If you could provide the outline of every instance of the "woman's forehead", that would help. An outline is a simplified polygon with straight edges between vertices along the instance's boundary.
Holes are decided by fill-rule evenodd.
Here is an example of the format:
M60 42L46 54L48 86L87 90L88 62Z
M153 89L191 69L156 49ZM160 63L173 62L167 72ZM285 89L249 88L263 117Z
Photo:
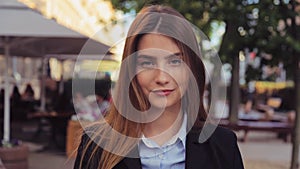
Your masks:
M180 50L175 42L172 38L159 34L145 34L147 35L143 35L139 41L137 47L138 51L144 50L147 52L147 51L149 52L152 50L153 52L163 51L172 53L176 53L180 52ZM146 50L144 49L151 49L151 50Z

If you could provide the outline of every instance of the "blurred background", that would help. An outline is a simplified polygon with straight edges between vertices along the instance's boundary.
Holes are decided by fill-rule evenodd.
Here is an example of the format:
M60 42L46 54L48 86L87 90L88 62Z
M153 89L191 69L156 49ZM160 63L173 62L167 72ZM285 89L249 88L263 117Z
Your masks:
M173 7L186 17L193 25L202 31L207 37L197 34L208 76L205 98L206 108L219 125L234 130L238 136L240 149L247 169L259 168L264 169L294 169L299 168L300 112L300 11L300 0L203 0L199 1L177 0L152 0L146 1L130 0L0 0L0 92L1 129L0 133L3 138L0 149L0 157L6 168L12 168L15 164L7 164L12 158L1 155L6 153L1 147L15 147L25 143L26 147L22 151L24 155L14 161L22 161L18 168L46 169L51 168L72 168L74 160L75 150L81 127L77 119L83 120L88 123L96 120L105 114L111 100L111 91L118 76L125 36L129 26L140 9L149 4L163 4ZM88 91L89 86L95 87L94 94ZM72 84L75 80L78 85L76 89ZM222 64L215 64L220 59ZM96 112L98 107L102 112ZM217 99L212 96L216 93Z

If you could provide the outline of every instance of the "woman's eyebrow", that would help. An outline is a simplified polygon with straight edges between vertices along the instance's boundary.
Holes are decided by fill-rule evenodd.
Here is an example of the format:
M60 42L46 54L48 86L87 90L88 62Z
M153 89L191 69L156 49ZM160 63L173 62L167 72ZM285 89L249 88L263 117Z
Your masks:
M171 58L178 57L182 56L182 52L178 52L165 56L165 59L170 59Z
M153 56L146 54L138 54L137 57L139 59L154 59L154 56Z
M141 53L137 55L137 58L151 59L155 59L157 57L155 56L151 56L151 54L145 54ZM175 53L174 53L164 56L165 59L169 59L175 57L181 56L182 54L182 52L177 52Z

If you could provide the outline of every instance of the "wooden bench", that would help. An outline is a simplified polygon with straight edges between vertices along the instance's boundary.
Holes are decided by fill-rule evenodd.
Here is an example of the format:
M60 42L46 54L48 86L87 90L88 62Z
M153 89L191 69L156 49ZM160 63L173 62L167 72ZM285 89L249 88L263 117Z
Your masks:
M226 119L222 119L219 124L221 126L229 128L233 130L238 131L242 130L244 131L244 135L242 139L242 141L246 141L247 139L247 135L249 131L268 131L282 134L286 137L283 138L286 143L288 140L287 136L291 134L292 134L293 129L293 125L291 123L285 122L264 121L246 121L240 120L236 123L231 123Z

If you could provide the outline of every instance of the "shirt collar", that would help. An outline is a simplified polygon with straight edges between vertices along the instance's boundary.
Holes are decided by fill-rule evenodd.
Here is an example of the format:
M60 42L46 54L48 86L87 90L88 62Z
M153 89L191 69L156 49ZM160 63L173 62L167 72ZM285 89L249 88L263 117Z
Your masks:
M161 147L166 146L174 144L178 139L182 142L183 146L186 147L186 136L187 120L187 115L188 114L184 113L182 124L177 134L175 135ZM154 141L150 139L145 137L143 133L141 139L141 140L147 147L151 148L155 148L160 147Z

